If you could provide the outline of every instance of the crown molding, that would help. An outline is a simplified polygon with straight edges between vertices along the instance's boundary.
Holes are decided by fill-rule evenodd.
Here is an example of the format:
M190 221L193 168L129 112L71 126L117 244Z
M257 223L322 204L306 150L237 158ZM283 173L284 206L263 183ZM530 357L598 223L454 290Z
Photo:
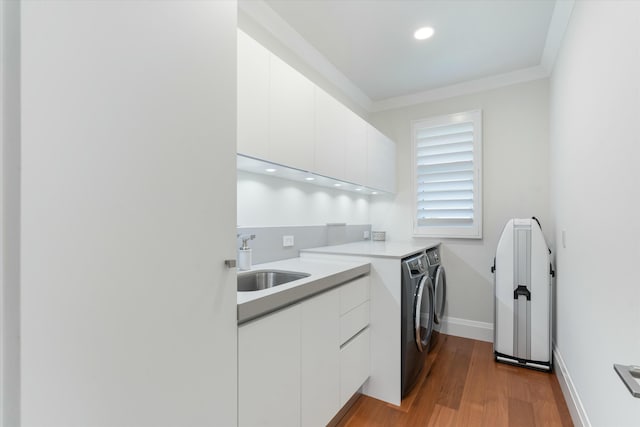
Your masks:
M400 108L418 104L430 102L494 89L515 84L546 78L550 74L540 65L502 74L487 77L438 88L402 96L390 98L375 102L372 107L372 112L377 112Z
M550 75L553 70L554 65L561 47L565 32L567 28L575 2L575 0L557 0L553 11L551 21L549 27L541 60L541 64L547 71Z
M520 83L546 78L551 74L576 0L557 0L552 15L540 64L535 66L514 71L411 94L374 101L330 62L327 58L308 42L292 27L262 0L239 0L238 5L240 10L271 34L281 43L331 83L356 104L368 112L378 112L480 92Z
M328 80L353 101L367 111L371 111L373 102L361 89L352 82L321 53L307 41L292 27L262 0L239 0L238 5L239 9L270 33L281 43Z

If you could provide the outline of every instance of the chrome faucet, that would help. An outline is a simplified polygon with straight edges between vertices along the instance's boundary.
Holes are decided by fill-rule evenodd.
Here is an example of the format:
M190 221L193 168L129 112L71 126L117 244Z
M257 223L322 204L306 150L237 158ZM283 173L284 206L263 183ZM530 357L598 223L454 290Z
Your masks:
M246 234L240 235L242 234L237 234L237 238L238 236L242 241L242 246L239 248L243 250L249 249L248 242L250 240L254 240L256 236L255 234Z

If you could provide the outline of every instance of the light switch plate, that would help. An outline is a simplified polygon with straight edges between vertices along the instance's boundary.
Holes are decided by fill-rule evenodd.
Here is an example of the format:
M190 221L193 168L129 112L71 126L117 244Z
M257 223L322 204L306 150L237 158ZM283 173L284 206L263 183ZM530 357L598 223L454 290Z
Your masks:
M294 246L294 236L292 235L286 235L284 236L283 237L283 247L290 247Z

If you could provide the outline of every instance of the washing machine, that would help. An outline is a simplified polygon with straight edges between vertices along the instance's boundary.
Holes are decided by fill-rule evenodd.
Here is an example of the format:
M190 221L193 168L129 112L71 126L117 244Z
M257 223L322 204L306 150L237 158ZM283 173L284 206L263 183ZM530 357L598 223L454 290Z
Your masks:
M439 245L426 251L426 255L428 264L428 272L433 285L434 295L434 305L433 318L434 326L430 344L429 351L433 350L439 341L446 302L447 288L446 276L445 269L441 262L440 249Z
M402 339L401 358L401 381L402 397L406 396L415 384L422 371L426 368L427 356L433 329L434 311L434 291L432 281L429 275L429 266L426 253L419 253L402 260L401 264L402 274L401 284L402 290L401 310L402 314L401 335Z

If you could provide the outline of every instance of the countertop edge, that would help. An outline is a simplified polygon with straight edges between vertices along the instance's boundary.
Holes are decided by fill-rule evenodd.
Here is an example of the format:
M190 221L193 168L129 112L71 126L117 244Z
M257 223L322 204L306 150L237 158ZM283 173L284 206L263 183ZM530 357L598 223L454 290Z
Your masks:
M238 327L246 323L281 309L295 304L317 294L328 290L363 275L370 273L371 264L366 264L353 267L325 276L301 285L294 287L256 299L242 303L237 305L237 321Z
M358 256L374 258L381 258L400 259L422 251L431 249L440 245L440 242L434 242L432 243L426 243L423 247L411 249L407 251L404 251L400 254L389 255L391 254L365 252L357 250L353 250L351 251L343 249L328 249L325 247L301 249L300 252L303 253L326 254L352 256Z

